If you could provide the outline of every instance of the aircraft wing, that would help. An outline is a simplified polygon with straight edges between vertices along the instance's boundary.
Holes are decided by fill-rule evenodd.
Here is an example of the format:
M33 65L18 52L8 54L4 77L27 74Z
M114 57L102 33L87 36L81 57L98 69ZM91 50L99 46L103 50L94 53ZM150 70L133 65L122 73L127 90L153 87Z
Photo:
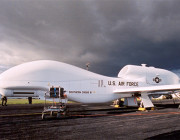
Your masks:
M180 91L180 84L176 85L167 85L155 86L141 87L129 88L119 89L112 91L116 94L120 94L133 93L131 94L136 93L141 93L139 94L144 93L152 93L159 92L174 91Z

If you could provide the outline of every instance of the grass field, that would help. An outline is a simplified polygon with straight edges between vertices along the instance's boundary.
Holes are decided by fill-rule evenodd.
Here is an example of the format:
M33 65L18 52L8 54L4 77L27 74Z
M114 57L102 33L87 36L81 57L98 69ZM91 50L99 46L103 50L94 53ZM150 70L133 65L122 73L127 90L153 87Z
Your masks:
M29 104L28 99L8 99L7 104ZM44 104L45 101L43 100L36 99L32 99L32 104ZM50 101L46 101L46 103L53 103ZM68 103L74 103L72 101L68 101ZM139 101L140 101L140 99L136 99ZM157 99L152 99L155 100L159 100Z
M28 99L8 99L7 104L29 104ZM32 104L42 104L46 101L37 99L32 99ZM48 101L47 100L47 102L48 102ZM49 101L49 103L50 103L50 102Z
M7 102L7 104L29 104L28 99L8 99ZM34 99L32 99L32 104L44 104L45 102L44 100ZM48 103L52 103L52 101L46 101L47 104ZM74 103L76 102L68 101L68 103ZM0 103L1 103L1 102L0 101Z

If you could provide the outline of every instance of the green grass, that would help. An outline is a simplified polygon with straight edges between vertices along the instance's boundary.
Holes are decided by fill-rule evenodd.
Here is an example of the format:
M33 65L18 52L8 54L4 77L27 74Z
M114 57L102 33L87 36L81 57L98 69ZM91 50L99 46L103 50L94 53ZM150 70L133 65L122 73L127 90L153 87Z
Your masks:
M7 104L29 104L28 99L8 99ZM37 99L32 99L32 104L42 104L46 101ZM45 102L49 103L51 102L47 101Z
M28 99L8 99L7 102L7 104L29 104ZM45 102L44 100L34 99L32 99L32 104L44 104ZM52 103L52 101L46 101L47 104L48 103ZM73 103L75 102L69 101L67 102L69 103ZM0 103L1 103L1 102L0 101Z

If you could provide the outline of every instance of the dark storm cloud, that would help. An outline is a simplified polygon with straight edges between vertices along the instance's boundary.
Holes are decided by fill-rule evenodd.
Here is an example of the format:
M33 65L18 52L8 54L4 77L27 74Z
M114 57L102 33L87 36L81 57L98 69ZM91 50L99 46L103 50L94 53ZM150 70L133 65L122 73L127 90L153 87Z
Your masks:
M84 67L87 62L91 63L90 71L91 70L98 73L109 75L116 75L121 67L127 64L137 64L146 63L151 66L159 67L172 70L175 69L180 69L179 54L180 46L180 8L179 10L180 0L152 0L150 1L138 0L61 0L57 1L53 0L25 0L0 0L0 55L1 59L0 62L3 66L21 64L19 63L41 59L51 59L73 64L77 66Z

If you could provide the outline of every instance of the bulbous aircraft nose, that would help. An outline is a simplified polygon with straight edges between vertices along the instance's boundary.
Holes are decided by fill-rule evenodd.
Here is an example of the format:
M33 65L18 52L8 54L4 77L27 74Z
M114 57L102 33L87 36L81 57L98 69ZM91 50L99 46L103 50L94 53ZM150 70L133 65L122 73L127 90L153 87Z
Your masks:
M2 88L1 90L0 88L0 94L1 96L5 96L5 95Z
M2 96L11 97L12 95L12 90L6 89L4 89L0 88L0 93Z

